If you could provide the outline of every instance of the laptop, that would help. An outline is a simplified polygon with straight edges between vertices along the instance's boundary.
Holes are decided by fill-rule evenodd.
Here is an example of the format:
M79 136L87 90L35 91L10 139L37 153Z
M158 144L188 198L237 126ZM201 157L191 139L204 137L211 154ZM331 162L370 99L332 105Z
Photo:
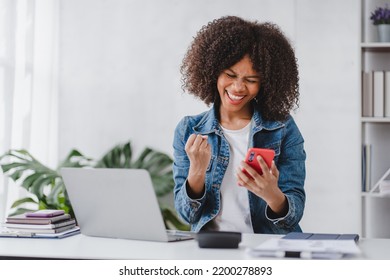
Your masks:
M193 239L194 233L183 231L166 230L161 212L149 173L145 170L141 169L123 169L101 168L96 169L88 168L61 168L61 172L68 195L79 226L82 234L89 236L166 242Z

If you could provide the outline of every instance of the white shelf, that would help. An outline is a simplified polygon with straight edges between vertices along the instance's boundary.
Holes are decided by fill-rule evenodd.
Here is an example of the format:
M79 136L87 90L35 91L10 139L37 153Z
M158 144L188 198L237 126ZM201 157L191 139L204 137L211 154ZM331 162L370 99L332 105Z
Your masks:
M377 51L382 50L387 51L385 50L390 50L390 42L382 43L384 42L372 42L364 43L366 42L362 43L361 44L361 48L364 50L370 50L374 51L375 50Z
M361 127L361 144L370 147L366 158L368 161L364 163L362 158L362 166L365 166L367 174L363 174L367 184L372 187L371 192L365 192L360 189L362 204L362 211L361 215L362 223L362 237L383 237L390 238L390 225L388 222L388 213L390 213L390 193L380 193L376 182L380 181L390 168L390 117L367 117L359 116ZM378 32L377 28L370 19L370 14L378 7L383 7L388 0L361 0L361 11L362 29L360 47L361 57L361 73L375 71L390 71L390 42L378 42ZM364 88L360 82L360 98L362 98L362 92Z
M390 123L390 117L362 117L361 120L361 122L366 123Z
M389 198L390 200L390 193L383 194L381 193L376 192L376 193L367 192L363 192L361 193L362 197L379 198Z

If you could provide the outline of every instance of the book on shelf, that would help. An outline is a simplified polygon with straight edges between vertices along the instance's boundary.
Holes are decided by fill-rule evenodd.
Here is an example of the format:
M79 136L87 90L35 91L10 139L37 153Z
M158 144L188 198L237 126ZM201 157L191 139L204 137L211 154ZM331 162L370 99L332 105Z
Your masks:
M14 223L18 224L22 223L33 224L38 224L42 225L55 223L59 221L67 220L71 218L70 214L65 214L53 217L42 218L40 217L28 217L27 218L25 214L21 214L13 216L7 217L6 222L7 223Z
M362 80L362 116L365 117L372 117L373 115L373 72L371 71L369 72L363 72L362 75L363 75Z
M372 149L370 144L364 144L362 148L362 192L366 192L370 191L371 185L371 149Z
M362 72L362 117L390 117L390 71L371 71L367 72Z
M385 106L384 110L386 111L384 113L385 117L390 117L390 71L385 71L385 85L384 92L385 90L384 96Z
M75 219L72 219L71 217L71 219L60 221L54 223L48 224L36 224L16 223L4 223L3 226L8 228L12 228L19 229L17 228L34 229L53 229L63 227L63 226L74 225L76 224Z
M362 175L361 182L361 191L364 192L365 190L365 180L366 182L365 175L366 177L365 170L366 159L365 150L365 145L362 145L361 156L362 156L361 165L361 177Z
M373 111L374 117L384 117L384 71L374 71L373 76L373 107L374 105Z

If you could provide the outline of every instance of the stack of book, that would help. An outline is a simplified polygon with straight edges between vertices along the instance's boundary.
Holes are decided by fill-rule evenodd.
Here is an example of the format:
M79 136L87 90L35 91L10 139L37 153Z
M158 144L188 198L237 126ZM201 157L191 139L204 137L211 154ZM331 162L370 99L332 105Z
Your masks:
M31 212L8 217L3 225L7 230L10 235L14 234L15 236L24 237L33 237L60 238L79 233L79 227L76 226L76 221L68 214L67 214L62 210L38 210L40 211Z
M390 71L381 71L377 70L375 71L363 72L362 85L362 117L390 117Z

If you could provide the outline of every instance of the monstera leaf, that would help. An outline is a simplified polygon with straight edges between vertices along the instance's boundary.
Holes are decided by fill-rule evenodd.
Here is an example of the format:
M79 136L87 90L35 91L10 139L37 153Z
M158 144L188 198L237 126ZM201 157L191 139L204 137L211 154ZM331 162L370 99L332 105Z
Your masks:
M14 215L37 209L62 209L69 213L73 214L68 197L65 191L65 187L61 176L58 170L62 167L80 167L91 166L91 161L76 150L72 150L63 162L59 166L57 170L53 170L41 163L26 150L11 150L0 157L0 161L3 172L16 182L22 187L32 194L28 197L16 200L10 207L15 211L10 215ZM29 204L32 208L24 208Z
M163 153L146 147L141 153L137 159L132 160L132 154L131 142L126 143L117 145L107 152L100 160L96 161L85 156L77 150L72 150L65 159L59 165L55 170L44 165L37 160L27 150L11 150L0 157L0 164L4 173L30 193L28 197L16 200L11 207L13 211L10 215L14 215L38 209L62 209L74 216L74 214L61 176L59 170L63 167L76 167L81 168L85 167L104 168L126 168L145 169L149 171L157 196L161 197L171 193L173 189L174 185L172 173L172 159L167 155ZM184 230L188 230L188 226L179 221L175 212L169 207L165 205L161 205L162 214L167 228L175 228Z
M122 168L145 169L150 173L151 177L157 196L160 197L169 193L172 192L174 185L172 169L172 159L167 155L161 152L149 148L145 148L136 160L132 161L132 150L129 142L123 145L117 145L105 155L104 155L102 159L97 162L95 166L97 168Z

